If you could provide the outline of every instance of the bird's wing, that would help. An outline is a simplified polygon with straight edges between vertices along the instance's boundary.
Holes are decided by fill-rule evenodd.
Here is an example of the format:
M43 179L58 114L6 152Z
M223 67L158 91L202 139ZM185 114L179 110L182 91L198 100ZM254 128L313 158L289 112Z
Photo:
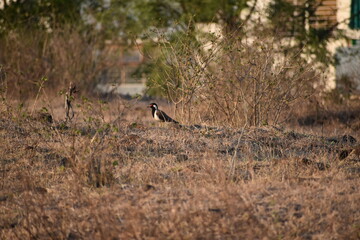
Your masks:
M161 121L168 122L170 122L179 123L170 117L164 112L160 110L159 110L157 111L156 112L156 113L158 117Z

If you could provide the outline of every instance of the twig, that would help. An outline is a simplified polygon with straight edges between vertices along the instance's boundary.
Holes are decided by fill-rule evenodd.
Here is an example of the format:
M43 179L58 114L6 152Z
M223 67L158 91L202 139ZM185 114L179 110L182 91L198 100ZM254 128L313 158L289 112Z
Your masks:
M39 97L39 96L44 84L47 80L46 76L45 78L44 76L40 81L38 92L37 94L34 102L33 105L31 112L30 116L31 115L32 117L35 107L35 106Z
M69 88L65 95L65 114L66 112L65 121L67 122L72 120L75 114L72 106L72 102L74 99L74 93L76 93L79 91L75 88L77 87L71 83L73 82L70 82Z
M235 162L238 150L240 143L241 140L244 134L244 131L247 125L246 122L242 129L241 133L238 139L237 144L235 148L235 151L232 158L230 165L229 175L229 179L232 179L233 175L234 177L235 169Z

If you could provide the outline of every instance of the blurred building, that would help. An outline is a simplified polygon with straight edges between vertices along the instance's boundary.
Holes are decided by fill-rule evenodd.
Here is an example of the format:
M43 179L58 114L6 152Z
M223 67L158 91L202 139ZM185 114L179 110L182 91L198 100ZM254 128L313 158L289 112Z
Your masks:
M304 24L309 29L318 29L341 30L335 31L335 36L328 44L328 50L334 55L335 65L329 65L328 72L328 83L327 85L328 89L350 87L360 92L360 0L284 0L296 5L313 4L310 10L315 12L304 13L303 20L300 24ZM111 63L107 69L103 71L97 89L103 93L112 93L126 95L142 94L145 89L145 77L134 74L138 68L145 60L142 54L142 44L139 40L135 47L131 48L124 47L119 44L108 41L105 48L104 52ZM217 35L221 35L220 26L214 23L210 24L198 24L197 28L203 31L211 32ZM266 7L274 0L265 0L261 1L257 1L257 10L253 17L257 18L266 13ZM209 42L209 49L212 43Z
M334 53L335 61L335 67L331 68L333 79L335 79L335 86L346 90L350 90L353 93L360 94L360 0L337 0L337 11L336 15L338 24L337 28L343 31L343 33L348 39L335 40L329 44L330 50Z
M105 94L110 93L124 95L131 95L142 94L145 89L145 77L141 75L136 74L139 67L144 61L144 57L141 51L143 46L142 42L138 41L136 45L132 47L125 46L119 43L115 43L111 41L106 41L106 45L104 49L101 54L106 57L106 64L108 67L102 71L99 81L96 88L101 93Z
M306 24L313 29L320 29L337 30L332 40L328 44L328 49L334 56L335 65L330 65L328 69L328 89L349 87L356 91L360 91L360 7L360 0L315 0L315 6L313 9L316 11L307 20ZM310 1L302 0L286 0L296 4L303 4Z
M330 52L334 57L335 65L329 65L327 76L327 85L328 89L341 88L353 88L353 93L360 92L360 8L360 0L284 0L295 5L302 6L312 4L309 10L314 12L305 12L303 18L303 22L298 24L305 24L307 29L314 29L318 30L331 31L335 33L333 38L328 42L327 47ZM259 9L266 9L267 5L274 0L264 0L259 5ZM292 34L296 34L296 28L294 31Z

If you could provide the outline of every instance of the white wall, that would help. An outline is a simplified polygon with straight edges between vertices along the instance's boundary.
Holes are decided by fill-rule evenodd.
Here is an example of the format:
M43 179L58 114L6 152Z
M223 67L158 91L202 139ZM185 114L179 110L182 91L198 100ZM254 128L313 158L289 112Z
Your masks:
M360 39L360 31L352 30L349 27L350 18L351 12L351 0L337 0L337 20L339 24L338 27L339 30L343 31L345 35L351 39ZM335 54L337 48L342 47L351 47L351 41L348 41L344 39L340 40L334 40L328 43L328 49L331 53ZM328 77L328 87L331 89L335 88L336 71L334 66L329 66ZM341 66L338 70L344 72L345 72L344 67L345 66ZM352 62L347 59L348 63L346 64L350 64ZM339 76L339 71L338 73Z

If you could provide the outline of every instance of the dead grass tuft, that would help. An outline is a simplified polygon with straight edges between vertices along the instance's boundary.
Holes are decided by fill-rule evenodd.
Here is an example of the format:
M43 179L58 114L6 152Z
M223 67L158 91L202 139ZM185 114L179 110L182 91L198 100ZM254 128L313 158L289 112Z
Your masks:
M88 100L83 108L76 109L77 117L65 127L59 127L58 117L54 116L54 122L39 121L29 116L24 108L22 113L4 111L0 118L0 133L2 141L0 145L1 176L0 187L0 239L228 239L358 239L360 231L359 188L360 167L359 150L359 136L338 130L319 134L308 131L299 132L277 127L255 127L236 129L219 127L195 129L170 127L153 123L144 105L127 102L111 102L112 107L104 111L104 103ZM129 115L124 105L139 109L135 114ZM54 108L50 112L59 112Z

